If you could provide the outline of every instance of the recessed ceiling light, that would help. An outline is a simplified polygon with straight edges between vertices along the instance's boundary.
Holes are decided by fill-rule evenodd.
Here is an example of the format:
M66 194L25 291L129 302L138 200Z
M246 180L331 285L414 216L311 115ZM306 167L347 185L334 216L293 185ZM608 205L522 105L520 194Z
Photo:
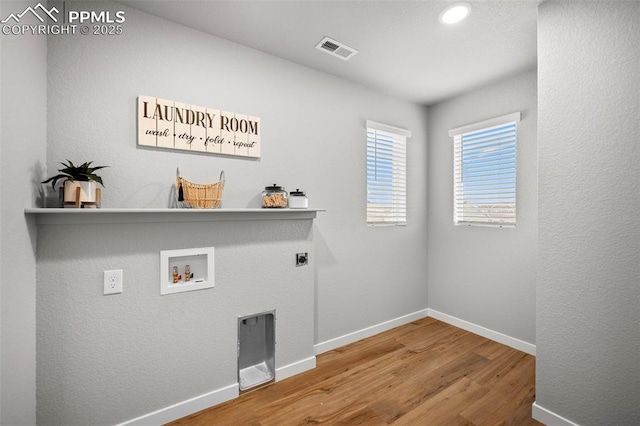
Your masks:
M445 24L452 24L457 23L461 21L466 18L469 14L471 9L471 4L464 2L458 2L450 5L441 12L439 16L439 21Z

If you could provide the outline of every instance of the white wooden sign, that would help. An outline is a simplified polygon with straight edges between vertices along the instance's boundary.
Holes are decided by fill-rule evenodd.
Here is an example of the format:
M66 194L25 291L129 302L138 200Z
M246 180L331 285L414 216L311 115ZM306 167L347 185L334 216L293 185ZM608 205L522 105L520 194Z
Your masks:
M138 145L162 148L257 158L260 158L260 137L261 131L260 118L251 116L146 96L139 95L138 100L138 136L137 141Z

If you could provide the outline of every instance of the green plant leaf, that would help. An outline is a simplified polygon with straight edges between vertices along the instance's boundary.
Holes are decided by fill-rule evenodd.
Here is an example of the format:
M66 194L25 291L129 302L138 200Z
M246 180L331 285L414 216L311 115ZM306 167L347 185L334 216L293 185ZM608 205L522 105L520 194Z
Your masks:
M53 176L42 182L43 183L51 182L53 188L55 191L55 185L59 180L70 181L95 181L104 186L104 184L101 177L95 174L95 171L108 167L109 166L99 166L91 167L93 161L85 162L77 167L74 163L67 159L66 164L63 162L59 163L64 167L58 170L60 174Z

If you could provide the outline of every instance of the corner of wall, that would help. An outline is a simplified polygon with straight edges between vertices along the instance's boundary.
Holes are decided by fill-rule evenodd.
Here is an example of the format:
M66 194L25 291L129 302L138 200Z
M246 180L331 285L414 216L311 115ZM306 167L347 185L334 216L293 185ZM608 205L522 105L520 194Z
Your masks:
M1 142L0 167L0 208L0 231L2 235L0 250L0 424L16 424L25 425L36 424L36 367L35 294L36 290L35 223L24 216L24 208L34 206L38 175L34 171L45 162L46 150L46 97L47 75L46 36L12 35L2 35L0 52L0 90L2 94L0 112L0 138ZM26 1L0 2L0 15L4 17L13 12L19 12L33 3Z

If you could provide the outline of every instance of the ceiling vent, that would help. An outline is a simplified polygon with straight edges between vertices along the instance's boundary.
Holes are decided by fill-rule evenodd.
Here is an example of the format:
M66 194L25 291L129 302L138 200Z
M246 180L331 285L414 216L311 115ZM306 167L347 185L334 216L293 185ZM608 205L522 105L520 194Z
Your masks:
M355 49L335 40L328 37L324 37L315 47L317 49L339 58L346 61L359 52Z

